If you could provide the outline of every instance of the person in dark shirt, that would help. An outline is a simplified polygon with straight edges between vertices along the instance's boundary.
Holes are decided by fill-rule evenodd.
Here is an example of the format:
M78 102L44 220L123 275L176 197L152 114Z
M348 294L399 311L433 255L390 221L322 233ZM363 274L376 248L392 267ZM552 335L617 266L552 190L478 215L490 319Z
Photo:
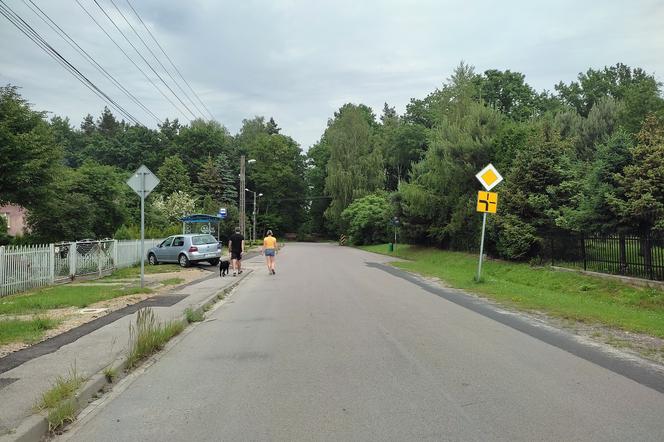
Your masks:
M244 251L244 237L240 233L240 228L236 227L234 234L230 236L228 246L229 251L232 262L233 272L233 276L235 276L242 273L241 267L241 263L242 255Z

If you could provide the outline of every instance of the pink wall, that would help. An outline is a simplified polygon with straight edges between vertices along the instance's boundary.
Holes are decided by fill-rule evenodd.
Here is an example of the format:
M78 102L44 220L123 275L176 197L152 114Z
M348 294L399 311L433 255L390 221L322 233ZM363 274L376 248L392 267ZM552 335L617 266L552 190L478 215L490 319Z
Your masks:
M25 219L26 213L25 209L19 206L13 205L6 205L0 207L0 215L7 216L7 221L9 226L8 233L11 236L21 235L25 233Z

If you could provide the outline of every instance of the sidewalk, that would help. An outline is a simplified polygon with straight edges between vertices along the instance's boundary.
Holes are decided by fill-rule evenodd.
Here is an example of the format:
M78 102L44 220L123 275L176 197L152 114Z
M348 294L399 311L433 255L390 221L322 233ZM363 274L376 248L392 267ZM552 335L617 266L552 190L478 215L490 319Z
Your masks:
M4 440L3 435L11 435L24 420L34 414L34 406L42 393L49 389L57 375L66 376L74 366L77 374L86 378L98 373L123 356L127 349L129 338L129 324L135 322L136 314L134 310L105 325L50 353L39 356L0 374L0 439ZM185 310L189 307L196 308L204 304L222 291L239 282L252 271L249 265L240 277L229 276L221 279L217 272L189 285L175 288L168 293L151 298L152 308L160 320L183 319ZM67 333L78 331L74 329Z

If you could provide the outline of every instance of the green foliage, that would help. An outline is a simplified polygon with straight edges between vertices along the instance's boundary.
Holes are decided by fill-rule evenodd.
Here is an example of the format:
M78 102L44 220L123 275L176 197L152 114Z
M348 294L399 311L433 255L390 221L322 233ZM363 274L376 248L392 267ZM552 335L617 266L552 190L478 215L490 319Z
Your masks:
M388 238L388 234L389 221L392 214L392 209L387 194L382 193L368 195L357 199L352 203L342 212L341 216L345 230L350 236L351 242L356 245L373 244L383 242Z
M57 144L52 130L44 119L45 113L32 110L29 103L19 95L17 87L12 86L0 87L0 205L11 202L27 207L39 202L48 200L50 196L51 184L63 158L61 146Z
M166 158L158 170L157 175L161 181L157 190L163 195L170 195L173 193L178 191L188 193L191 191L191 182L185 165L181 158L177 155L173 155Z
M624 196L613 196L609 197L610 202L624 223L637 227L640 232L647 232L652 229L659 231L664 231L664 120L649 115L645 121L642 128L637 137L638 144L630 150L632 162L624 167L622 173L615 175L624 192Z
M624 107L620 119L622 124L629 133L636 133L647 114L664 110L664 101L660 94L661 84L651 75L639 68L631 68L623 64L619 63L614 66L606 67L601 70L588 69L586 73L578 74L578 80L567 85L561 82L555 86L562 101L574 108L578 114L584 117L588 116L594 105L605 97L611 97L624 103Z
M11 239L11 238L8 234L8 230L7 221L5 217L4 216L0 216L0 246L6 245L10 243Z
M351 104L345 104L335 115L335 119L328 122L328 127L322 137L330 153L330 157L327 166L327 176L325 182L325 190L332 198L331 203L325 214L332 224L338 226L342 211L356 199L382 188L384 177L380 149L376 148L374 141L375 123L373 115L368 108Z

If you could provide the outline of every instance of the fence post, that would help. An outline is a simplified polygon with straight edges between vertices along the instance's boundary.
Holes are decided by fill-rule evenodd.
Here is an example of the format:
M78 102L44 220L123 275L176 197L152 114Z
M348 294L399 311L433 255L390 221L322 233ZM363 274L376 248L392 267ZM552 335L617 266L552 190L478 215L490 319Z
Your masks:
M619 265L620 270L620 274L627 274L627 264L626 241L625 236L622 232L619 235L619 247L620 261Z
M51 285L54 284L55 278L55 243L50 243L49 246L49 280Z
M71 280L75 279L76 273L77 255L76 242L73 242L69 243L69 274Z
M5 276L5 246L0 246L0 296L2 296L6 293L4 293Z
M118 240L113 240L113 263L112 267L115 269L119 268L118 267L118 263L117 265L118 259Z
M652 244L651 237L646 234L644 244L645 242L644 257L644 262L649 279L654 280L654 270L652 260Z
M103 254L102 247L102 243L100 240L97 245L97 254L98 274L101 279L102 273L102 252Z
M587 269L586 249L585 238L585 237L582 233L581 238L581 247L583 263L583 268L585 272Z

